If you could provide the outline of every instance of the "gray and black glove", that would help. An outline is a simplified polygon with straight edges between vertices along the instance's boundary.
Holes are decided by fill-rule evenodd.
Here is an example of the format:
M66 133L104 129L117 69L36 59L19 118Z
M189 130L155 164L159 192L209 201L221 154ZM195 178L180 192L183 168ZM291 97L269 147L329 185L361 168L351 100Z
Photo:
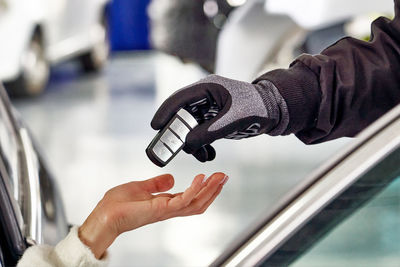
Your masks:
M285 131L289 122L288 112L286 104L278 90L270 81L266 80L259 81L257 84L253 84L229 79L215 75L211 75L172 94L161 106L156 113L151 123L152 128L156 130L162 129L181 107L188 111L195 117L199 124L187 135L185 145L183 149L187 153L192 154L201 162L209 161L214 159L216 154L214 148L209 145L216 140L221 138L240 139L267 133L271 135L280 135Z

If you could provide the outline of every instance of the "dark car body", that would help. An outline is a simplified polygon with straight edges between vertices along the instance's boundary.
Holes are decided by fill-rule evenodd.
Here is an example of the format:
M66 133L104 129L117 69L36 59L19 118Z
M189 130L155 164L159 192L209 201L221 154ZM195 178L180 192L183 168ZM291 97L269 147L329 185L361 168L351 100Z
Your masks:
M0 262L0 266L14 266L27 248L31 245L44 243L54 245L67 235L68 229L64 210L58 189L54 179L46 164L44 159L27 128L11 105L5 89L0 84Z

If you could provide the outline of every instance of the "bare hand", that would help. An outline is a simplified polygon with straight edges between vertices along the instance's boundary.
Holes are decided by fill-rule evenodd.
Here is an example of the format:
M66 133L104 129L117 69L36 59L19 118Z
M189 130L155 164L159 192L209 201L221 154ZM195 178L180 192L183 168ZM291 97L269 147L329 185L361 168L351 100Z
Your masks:
M222 189L228 178L224 173L215 173L203 182L205 176L201 174L195 177L190 187L185 192L176 194L163 193L159 194L153 193L165 192L172 188L174 184L174 180L172 176L168 174L159 176L148 180L136 182L132 182L115 187L108 191L79 229L79 236L83 243L89 247L97 258L101 258L107 249L120 234L154 222L160 221L175 217L202 214L216 198Z

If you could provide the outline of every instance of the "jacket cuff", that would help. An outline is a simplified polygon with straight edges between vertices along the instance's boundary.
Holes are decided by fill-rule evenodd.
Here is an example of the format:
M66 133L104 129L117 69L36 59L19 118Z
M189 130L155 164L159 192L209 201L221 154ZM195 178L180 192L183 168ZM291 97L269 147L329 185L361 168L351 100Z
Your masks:
M257 83L263 80L269 80L276 86L287 105L289 113L289 123L287 129L283 134L287 135L292 133L296 134L302 131L305 131L314 127L316 123L321 95L318 78L309 68L300 61L294 61L289 69L278 69L266 73L257 78L253 83Z
M57 244L55 248L52 252L53 256L60 264L57 266L74 266L79 267L83 266L94 267L104 267L108 265L108 257L107 252L101 260L97 259L92 252L89 247L82 243L78 235L78 226L73 226L70 231L66 238Z

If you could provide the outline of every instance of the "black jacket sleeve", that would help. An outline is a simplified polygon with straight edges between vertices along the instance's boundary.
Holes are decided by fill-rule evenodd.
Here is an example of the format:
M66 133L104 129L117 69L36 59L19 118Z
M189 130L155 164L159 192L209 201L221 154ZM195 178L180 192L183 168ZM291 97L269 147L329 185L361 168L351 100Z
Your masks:
M287 103L289 114L289 125L285 134L294 133L299 139L308 144L321 142L345 136L352 137L393 107L400 103L400 0L395 0L395 16L392 21L381 17L373 22L371 40L367 42L348 37L342 39L326 49L320 55L302 55L293 62L289 69L280 69L269 72L256 79L254 83L264 80L269 80L274 83Z

